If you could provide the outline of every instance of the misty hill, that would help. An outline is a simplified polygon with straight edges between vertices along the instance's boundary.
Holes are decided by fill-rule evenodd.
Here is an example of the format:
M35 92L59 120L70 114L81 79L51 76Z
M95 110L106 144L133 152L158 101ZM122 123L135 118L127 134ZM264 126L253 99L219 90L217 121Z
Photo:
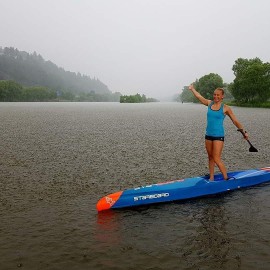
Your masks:
M67 71L50 61L45 61L42 56L35 52L32 54L12 48L4 48L0 47L0 80L7 80L15 81L25 86L44 86L56 91L62 91L75 93L83 93L111 94L111 92L106 85L97 79L92 79L88 76L73 72Z

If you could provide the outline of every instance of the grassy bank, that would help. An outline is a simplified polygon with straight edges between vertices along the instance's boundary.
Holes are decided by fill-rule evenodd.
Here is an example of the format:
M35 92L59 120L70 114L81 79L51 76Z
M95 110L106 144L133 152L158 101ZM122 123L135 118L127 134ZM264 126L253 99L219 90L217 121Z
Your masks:
M233 101L229 101L231 102L226 102L226 104L228 104L230 106L249 107L258 108L270 108L270 101L262 102L255 102L245 103L241 103Z

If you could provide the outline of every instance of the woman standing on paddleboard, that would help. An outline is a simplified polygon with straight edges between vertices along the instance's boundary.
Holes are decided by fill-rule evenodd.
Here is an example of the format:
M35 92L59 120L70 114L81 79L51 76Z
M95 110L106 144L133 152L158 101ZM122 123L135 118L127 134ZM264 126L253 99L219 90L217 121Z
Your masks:
M209 180L214 180L214 168L216 163L225 180L228 180L227 170L222 160L221 161L221 156L224 144L224 127L223 122L226 115L228 115L232 121L235 126L240 130L244 130L242 125L237 119L234 114L231 108L227 105L223 103L224 94L224 90L221 88L217 88L214 92L213 97L213 101L205 98L194 88L193 84L189 85L189 89L200 102L206 106L208 106L207 119L207 125L205 139L205 146L208 154L209 164L209 168L210 176ZM249 138L247 132L243 132L245 140Z

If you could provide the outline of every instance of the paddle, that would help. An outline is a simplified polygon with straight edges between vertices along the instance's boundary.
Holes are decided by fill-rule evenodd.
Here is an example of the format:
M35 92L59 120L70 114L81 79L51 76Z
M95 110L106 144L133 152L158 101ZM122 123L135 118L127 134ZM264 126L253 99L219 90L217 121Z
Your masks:
M250 152L258 152L258 151L251 143L248 139L246 139L250 146L249 151ZM237 129L237 131L241 132L245 139L245 131L244 133L243 129Z

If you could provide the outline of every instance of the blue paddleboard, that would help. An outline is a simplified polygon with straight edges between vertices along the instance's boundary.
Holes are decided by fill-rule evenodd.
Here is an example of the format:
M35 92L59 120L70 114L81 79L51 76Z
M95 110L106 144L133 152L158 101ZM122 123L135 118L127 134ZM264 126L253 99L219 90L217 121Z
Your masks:
M259 169L253 169L249 170L232 172L228 173L229 180L224 180L221 174L216 174L213 181L208 180L207 176L202 176L182 179L138 187L110 194L105 196L99 200L96 206L98 211L102 211L110 209L141 206L150 204L159 203L182 200L216 194L238 189L256 185L270 181L270 167L266 167Z

